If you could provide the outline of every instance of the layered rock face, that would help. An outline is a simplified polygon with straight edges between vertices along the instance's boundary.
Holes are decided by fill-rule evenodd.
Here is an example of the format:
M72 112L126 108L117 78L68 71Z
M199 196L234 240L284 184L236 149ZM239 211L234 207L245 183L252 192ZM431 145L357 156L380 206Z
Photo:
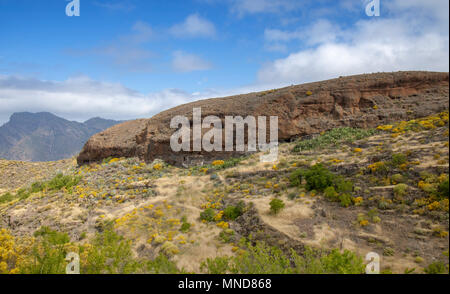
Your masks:
M172 118L178 115L189 117L192 125L193 108L201 108L202 118L212 115L217 116L223 121L226 116L267 116L278 116L278 138L280 142L307 135L315 134L333 128L346 126L362 128L371 128L394 121L412 119L425 116L449 109L449 74L437 72L397 72L393 73L380 73L350 76L324 81L292 86L275 90L228 97L203 100L182 105L162 112L150 118L126 122L112 127L90 138L77 158L79 165L99 161L108 157L138 157L147 161L161 159L173 165L186 165L204 163L217 159L222 159L242 153L238 152L189 152L185 151L173 152L170 146L170 138L176 130L169 127Z

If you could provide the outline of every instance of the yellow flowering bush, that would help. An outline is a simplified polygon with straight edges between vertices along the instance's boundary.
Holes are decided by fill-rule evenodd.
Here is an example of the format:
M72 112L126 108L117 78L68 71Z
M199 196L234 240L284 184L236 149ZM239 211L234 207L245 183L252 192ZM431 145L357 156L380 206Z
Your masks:
M368 167L372 172L373 173L379 172L380 171L384 171L386 169L386 165L385 162L381 161L380 161L369 165Z
M220 221L222 219L224 212L225 211L219 211L219 213L218 213L214 216L214 220L216 221Z
M397 137L399 135L411 130L414 131L428 130L433 129L444 126L448 123L449 119L449 111L445 111L438 114L432 115L424 118L407 121L402 121L394 125L381 125L377 127L378 130L385 131L393 133L393 137Z
M216 224L217 226L218 227L224 229L228 229L229 227L229 226L228 222L222 221Z
M361 197L355 197L353 198L353 202L355 205L359 205L363 203L363 198Z
M5 229L0 229L0 274L13 274L18 272L18 267L17 269L18 262L20 258L20 250L15 241L15 238Z
M117 158L113 158L108 162L109 164L117 162L121 159Z
M155 170L161 170L163 167L164 166L160 163L158 163L154 165L153 168Z
M394 125L381 125L377 127L378 130L387 131L388 131L392 130L393 126Z
M437 201L435 201L433 202L427 206L428 210L436 210L440 208L440 203Z
M362 226L363 227L368 225L369 223L369 221L364 219L365 220L361 220L359 223L361 227Z
M225 164L226 163L222 160L216 160L212 162L212 165L215 166L220 166Z

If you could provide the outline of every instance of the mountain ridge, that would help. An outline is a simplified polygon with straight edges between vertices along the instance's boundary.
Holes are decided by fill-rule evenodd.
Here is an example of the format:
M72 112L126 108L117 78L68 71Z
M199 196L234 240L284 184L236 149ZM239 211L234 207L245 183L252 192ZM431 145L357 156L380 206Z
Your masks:
M4 158L10 160L35 161L52 161L71 157L75 155L79 152L86 141L93 135L121 122L112 120L103 119L98 117L92 118L84 122L71 121L55 115L49 112L16 112L11 115L10 120L0 127L0 158Z

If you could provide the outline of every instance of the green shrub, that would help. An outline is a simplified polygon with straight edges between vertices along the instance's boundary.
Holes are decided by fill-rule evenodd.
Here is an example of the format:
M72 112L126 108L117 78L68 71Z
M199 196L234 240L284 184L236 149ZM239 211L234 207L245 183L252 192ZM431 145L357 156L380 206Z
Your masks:
M208 274L225 274L230 273L233 261L234 261L233 257L223 256L224 257L208 258L200 264L200 270L205 273Z
M287 195L287 196L289 200L293 200L297 198L298 195L296 194L298 193L292 192Z
M403 183L405 179L404 179L403 175L399 174L394 174L393 176L392 174L391 180L396 183Z
M238 217L242 215L244 210L245 205L243 201L241 201L235 206L227 206L224 210L224 215L225 219L230 220L234 220Z
M226 229L221 232L220 232L219 236L221 240L225 243L229 243L233 240L234 232L232 229Z
M336 188L336 191L340 193L348 193L348 194L353 192L353 182L346 180L340 177L339 177L335 179L335 183L334 184Z
M183 222L180 228L180 231L186 233L184 232L188 232L191 226L191 224L187 222Z
M449 178L447 177L444 181L439 184L438 189L438 195L442 198L448 198L449 196Z
M274 214L278 214L285 206L284 202L282 200L275 198L271 200L270 205L270 211Z
M378 205L378 209L384 210L389 209L390 205L386 200L382 199L380 199L379 201L378 199L377 207Z
M66 176L61 173L59 173L52 179L45 184L45 187L50 190L59 190L63 188L65 188L69 190L74 186L78 184L81 179L81 177L79 177L67 175Z
M67 233L64 233L53 230L46 226L42 226L40 229L34 232L34 237L42 237L50 243L50 244L55 245L62 245L70 242L70 239Z
M378 216L378 212L377 208L373 208L369 210L367 214L367 215L371 221L375 221L373 220Z
M70 193L73 186L77 185L81 179L81 177L67 175L67 176L62 175L64 174L58 173L54 178L47 182L34 182L29 189L23 188L19 189L16 193L15 197L14 197L9 193L0 196L0 203L10 202L15 198L18 198L20 200L24 200L30 197L32 193L36 193L45 190L43 189L55 190L59 190L65 187Z
M332 186L328 186L324 191L324 196L330 201L335 202L339 201L339 194L336 192L334 187Z
M305 172L301 169L296 169L291 173L289 177L291 187L292 186L300 186L302 181L302 174Z
M152 274L181 274L186 273L183 269L180 270L174 262L170 260L169 259L166 255L162 254L160 254L153 260L147 261L145 264L145 268L147 273Z
M306 181L306 190L313 190L324 191L325 189L333 184L334 174L332 173L326 168L321 164L316 164L302 174Z
M6 193L0 196L0 204L2 203L6 203L11 201L15 198L14 197L11 193L7 192L9 193Z
M219 169L224 169L228 168L233 167L239 164L244 158L240 157L241 158L232 158L226 159L223 165L219 166L218 170Z
M444 263L440 262L433 262L425 268L424 267L424 272L427 274L446 274L448 273L448 269Z
M36 193L44 190L45 186L45 183L39 182L34 182L31 186L31 193Z
M307 247L303 256L294 256L294 262L296 266L296 273L311 274L360 274L364 273L365 266L362 258L358 256L354 253L348 250L341 251L337 249L334 249L329 252L318 250L316 251Z
M393 166L399 166L407 162L407 156L401 153L397 153L399 154L394 154L393 153L391 162Z
M362 139L376 134L377 131L372 129L361 129L346 127L342 128L337 128L330 130L319 136L312 139L304 140L299 140L293 149L293 152L298 152L310 150L315 149L320 149L332 146L336 147L343 143L347 142L347 143Z
M277 247L270 247L262 242L257 242L255 245L248 243L243 253L233 257L227 256L206 259L201 265L201 271L210 274L225 274L229 273L234 274L360 274L364 273L365 266L361 257L347 250L340 252L337 248L329 252L307 248L301 257L293 251L288 255L284 253Z
M179 249L178 248L173 242L169 241L165 241L161 246L161 250L166 256L171 257L179 253Z
M141 265L134 258L131 248L131 241L128 241L113 231L109 229L97 234L91 250L89 250L86 264L82 265L81 269L82 273L89 274L125 274L134 273L138 271Z
M30 197L31 193L29 190L22 188L17 191L16 196L17 197L21 200L24 200Z
M406 195L408 187L406 184L398 184L394 186L394 194L397 196L401 196L399 197Z
M340 204L341 206L346 207L350 207L348 206L352 205L352 197L348 194L344 193L339 196Z
M35 232L34 235L37 239L37 241L34 245L30 253L31 261L21 265L20 272L24 274L64 274L65 272L66 263L65 259L68 253L65 245L70 242L70 239L66 233L58 232L44 226Z
M200 213L200 219L208 222L212 222L214 221L215 211L211 208L209 208Z
M169 260L165 255L161 254L153 260L142 261L134 257L131 247L131 241L126 240L108 228L101 233L98 233L90 246L77 246L71 242L67 234L55 231L47 227L42 227L34 233L36 240L30 252L24 252L26 255L25 262L21 264L20 273L25 274L65 274L67 263L66 257L69 252L74 250L79 253L80 257L84 256L80 263L80 274L121 274L140 273L145 272L153 274L172 274L187 273L182 269L178 269L175 263ZM169 245L166 249L171 249Z

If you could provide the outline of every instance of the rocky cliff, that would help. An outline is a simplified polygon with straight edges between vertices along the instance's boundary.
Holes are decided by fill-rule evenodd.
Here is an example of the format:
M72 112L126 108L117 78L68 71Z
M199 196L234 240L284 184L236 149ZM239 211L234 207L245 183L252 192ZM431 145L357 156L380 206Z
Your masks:
M173 152L170 147L170 138L175 130L170 128L170 120L177 115L184 115L192 120L193 108L202 108L202 118L212 114L222 119L226 116L278 116L279 131L278 136L280 141L286 141L294 138L317 133L333 128L345 126L369 128L394 121L412 119L436 113L448 108L449 74L437 72L395 72L358 75L299 85L273 90L229 97L203 100L179 106L162 112L150 118L126 122L112 127L90 138L77 158L79 164L99 161L108 157L137 157L149 161L159 158L176 165L195 163L197 161L206 162L235 155L237 153L205 152Z

